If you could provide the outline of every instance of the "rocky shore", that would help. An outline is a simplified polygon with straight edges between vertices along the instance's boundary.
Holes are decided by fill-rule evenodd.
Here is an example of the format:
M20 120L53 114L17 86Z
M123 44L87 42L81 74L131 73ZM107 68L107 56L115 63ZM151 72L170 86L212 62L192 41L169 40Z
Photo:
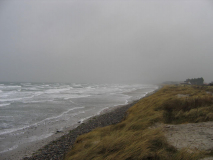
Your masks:
M118 123L124 119L126 115L126 111L138 101L135 101L131 103L123 106L118 107L115 109L109 112L91 118L84 122L76 128L70 131L68 134L64 135L56 140L51 142L47 145L40 149L30 157L24 157L23 160L58 160L62 159L65 155L72 147L75 142L76 138L80 135L87 133L94 129L98 127L103 127L114 124Z

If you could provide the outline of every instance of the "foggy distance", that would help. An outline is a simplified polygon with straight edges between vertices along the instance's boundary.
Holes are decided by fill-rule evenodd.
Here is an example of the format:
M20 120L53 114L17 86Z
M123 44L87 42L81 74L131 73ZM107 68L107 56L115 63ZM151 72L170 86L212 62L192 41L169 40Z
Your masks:
M93 83L160 83L164 81L180 81L189 78L194 78L203 77L206 83L213 81L212 67L213 53L213 5L212 1L205 0L189 1L162 1L156 0L150 1L146 0L136 1L88 1L78 0L74 1L64 0L13 0L8 1L0 1L0 81L13 82L58 82Z

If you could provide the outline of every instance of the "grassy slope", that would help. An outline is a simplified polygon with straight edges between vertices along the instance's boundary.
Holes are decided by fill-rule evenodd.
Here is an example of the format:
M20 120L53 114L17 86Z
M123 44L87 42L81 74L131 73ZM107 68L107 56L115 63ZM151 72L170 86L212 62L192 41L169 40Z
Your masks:
M79 136L77 139L73 149L66 155L66 160L78 160L93 159L116 160L120 159L133 160L141 159L139 160L154 159L163 159L167 160L174 159L198 159L204 156L202 153L196 153L190 154L184 150L178 151L173 147L168 144L162 130L151 127L156 123L169 123L178 124L182 123L208 121L213 120L213 96L206 91L213 92L213 87L183 86L164 86L162 89L150 96L144 98L128 110L128 115L125 120L118 124L96 129L89 133ZM190 95L188 97L178 98L178 94Z

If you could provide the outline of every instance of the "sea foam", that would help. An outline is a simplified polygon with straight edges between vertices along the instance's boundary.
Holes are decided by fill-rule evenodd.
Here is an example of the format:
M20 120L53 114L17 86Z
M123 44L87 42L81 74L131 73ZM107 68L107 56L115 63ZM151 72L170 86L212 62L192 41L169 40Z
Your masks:
M24 140L31 141L39 140L39 137L45 138L56 132L56 128L70 127L91 117L98 114L103 111L115 106L122 105L129 103L133 97L128 93L139 89L150 88L148 90L152 91L156 89L154 85L140 85L106 84L81 84L43 83L5 83L0 85L0 115L1 121L5 123L5 127L0 130L1 146L5 146L2 150L6 152L15 148L18 147L19 142L24 142ZM7 139L11 137L18 137L17 141L13 141L9 146ZM137 92L135 96L141 98L145 92ZM31 137L26 137L26 133L30 133ZM32 135L35 133L36 131L36 135Z

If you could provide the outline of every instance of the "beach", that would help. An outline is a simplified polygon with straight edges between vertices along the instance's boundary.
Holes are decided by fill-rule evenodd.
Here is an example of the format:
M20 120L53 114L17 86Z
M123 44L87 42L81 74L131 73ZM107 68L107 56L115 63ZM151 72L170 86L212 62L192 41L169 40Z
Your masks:
M0 154L1 160L10 160L33 159L50 159L50 155L52 159L61 159L74 143L76 138L80 135L88 132L98 127L102 127L120 122L121 120L125 118L126 112L129 108L133 105L141 98L158 88L157 86L150 88L132 89L118 89L119 93L122 90L122 94L114 92L114 87L110 89L103 87L103 89L98 86L96 90L95 96L75 98L74 100L72 97L71 106L74 101L78 108L76 109L82 109L77 112L71 108L72 113L65 111L66 114L61 114L64 116L56 116L57 119L53 118L48 118L34 125L12 132L8 134L1 135L1 139L5 141L3 142L10 143L16 142L15 145ZM64 95L65 86L62 93L61 90L61 86L54 90L54 92L61 92L56 95L60 96L65 95L65 99L61 99L58 104L62 104L70 99L66 99L67 95L68 97L67 90ZM53 98L51 89L51 95L50 96L48 89L43 95L48 95ZM55 98L53 102L53 107L57 108L56 102ZM90 93L94 93L94 88L89 88ZM81 106L85 106L85 105L89 107L87 111ZM30 84L30 88L34 87L34 84ZM75 121L65 120L70 118ZM70 93L73 89L73 87L68 93ZM81 90L85 88L83 88L76 88ZM83 115L82 111L86 112ZM115 98L109 98L108 94L109 96ZM35 94L38 92L32 92ZM95 109L93 106L97 106ZM32 154L36 154L33 157ZM71 97L73 94L71 92ZM90 107L94 109L89 109ZM88 86L86 89L88 90ZM41 95L39 95L42 99ZM117 104L122 103L119 105Z
M95 116L108 112L116 107L128 104L143 97L148 93L156 89L157 85L149 85L137 84L133 85L119 84L81 84L49 83L1 83L0 86L0 133L0 159L7 159L13 155L15 155L16 160L19 155L19 159L30 155L34 152L50 142L66 134L71 130L75 128L88 119Z
M63 157L72 146L78 136L89 132L94 129L98 127L102 127L118 123L124 119L126 115L126 111L132 106L136 103L138 102L138 100L126 105L120 106L114 108L109 111L109 110L103 111L107 113L103 113L97 116L92 117L79 125L78 127L73 129L69 128L63 131L60 131L56 133L50 137L44 140L35 142L27 145L23 145L22 147L17 150L13 150L8 152L1 157L2 160L17 160L21 159L26 160L42 160L46 159L47 160L51 159L54 160L63 159ZM34 153L33 157L31 154ZM34 150L40 150L38 151L34 152L36 151Z
M175 122L175 118L167 122L168 118L165 113L167 108L161 107L168 103L172 103L173 108L176 104L181 110L181 107L175 102L185 100L184 97L180 97L180 93L184 91L188 93L196 93L192 91L198 91L195 96L200 95L205 95L207 98L200 98L199 101L207 104L212 104L212 92L206 91L209 88L205 88L178 86L166 86L161 89L161 85L160 88L150 92L140 99L133 101L129 104L116 106L103 110L100 114L81 121L72 128L67 128L64 130L58 131L53 135L46 139L34 143L26 144L21 148L15 149L1 157L4 160L61 160L68 157L72 159L73 154L70 153L78 154L77 159L82 159L81 155L85 156L83 159L99 156L102 154L98 148L110 146L111 152L107 152L111 157L113 152L117 157L117 151L115 147L120 147L119 151L127 148L126 152L119 152L120 154L127 153L123 156L138 158L138 154L142 157L149 159L150 156L157 157L163 157L167 159L176 159L193 157L197 160L211 156L212 146L212 122L205 122L207 118L211 118L208 112L206 112L206 117L202 117L203 113L200 117L195 116L195 120L189 119L180 119L184 122ZM90 143L95 147L89 152L85 146L89 144ZM166 96L173 96L176 101L165 99ZM115 136L112 138L104 141L105 136ZM137 155L132 149L128 149L129 146L136 149L138 153ZM79 145L83 145L83 149L77 150L76 149ZM146 150L148 148L154 148L150 152ZM192 97L188 101L190 104L194 97ZM159 152L159 150L164 150L164 152ZM114 137L119 137L118 140ZM126 141L126 144L121 144ZM132 93L138 92L138 90ZM195 121L197 123L191 123Z

